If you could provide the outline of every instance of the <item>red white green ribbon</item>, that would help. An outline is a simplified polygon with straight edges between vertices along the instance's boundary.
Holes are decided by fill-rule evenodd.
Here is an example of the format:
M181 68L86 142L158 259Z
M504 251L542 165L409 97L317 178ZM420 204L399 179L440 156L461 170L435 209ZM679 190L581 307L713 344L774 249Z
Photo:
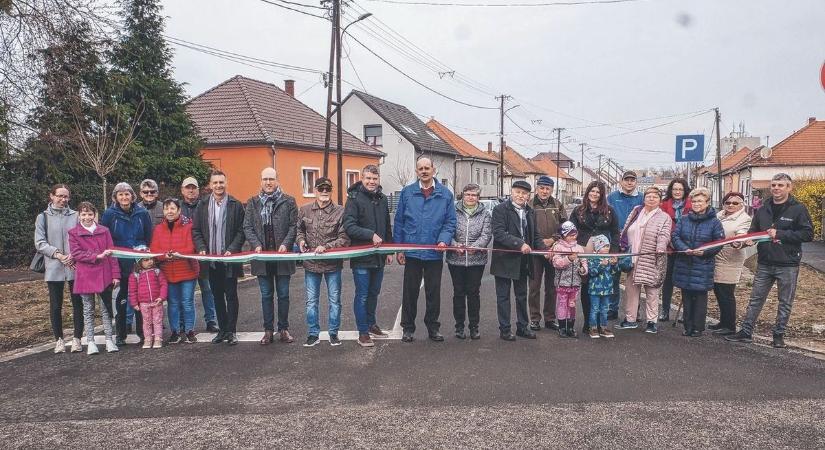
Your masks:
M411 251L432 250L452 251L463 250L514 253L522 253L518 250L498 249L474 247L439 247L435 245L403 244L382 244L378 246L360 246L331 249L322 253L308 252L302 253L265 251L261 252L245 252L228 255L209 255L172 253L176 257L208 262L239 263L246 263L254 260L267 262L309 260L331 260L348 259L373 255L386 255ZM705 250L735 243L748 241L759 242L770 241L771 239L766 232L758 232L711 242L694 250ZM130 249L116 247L112 249L112 256L124 259L136 259L167 256L163 253L142 252ZM642 254L636 253L613 253L609 254L587 253L577 253L579 258L591 258L635 256ZM542 256L571 254L573 252L555 252L548 250L533 250L529 254ZM663 252L664 253L684 253L678 252Z

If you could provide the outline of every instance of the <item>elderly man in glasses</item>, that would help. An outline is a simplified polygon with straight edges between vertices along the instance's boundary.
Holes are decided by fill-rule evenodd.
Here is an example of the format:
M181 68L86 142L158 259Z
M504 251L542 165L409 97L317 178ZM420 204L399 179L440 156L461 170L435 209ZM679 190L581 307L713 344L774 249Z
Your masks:
M141 201L137 204L149 211L153 227L160 223L164 218L163 208L162 203L158 201L159 195L159 188L157 182L151 179L145 179L139 184Z

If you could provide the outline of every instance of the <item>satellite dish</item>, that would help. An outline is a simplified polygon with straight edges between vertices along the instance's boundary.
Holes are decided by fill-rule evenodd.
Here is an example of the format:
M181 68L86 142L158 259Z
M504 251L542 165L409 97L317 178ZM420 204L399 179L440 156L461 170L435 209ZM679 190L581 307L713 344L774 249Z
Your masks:
M760 151L760 156L761 158L766 160L770 158L772 154L772 148L767 146L764 146Z

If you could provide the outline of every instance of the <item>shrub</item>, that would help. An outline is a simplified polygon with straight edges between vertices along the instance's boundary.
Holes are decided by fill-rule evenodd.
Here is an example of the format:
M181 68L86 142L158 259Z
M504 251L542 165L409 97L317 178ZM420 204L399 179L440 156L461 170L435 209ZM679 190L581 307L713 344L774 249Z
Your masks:
M795 183L793 194L797 200L806 206L812 218L815 233L815 239L822 239L823 201L825 198L825 180L803 180Z

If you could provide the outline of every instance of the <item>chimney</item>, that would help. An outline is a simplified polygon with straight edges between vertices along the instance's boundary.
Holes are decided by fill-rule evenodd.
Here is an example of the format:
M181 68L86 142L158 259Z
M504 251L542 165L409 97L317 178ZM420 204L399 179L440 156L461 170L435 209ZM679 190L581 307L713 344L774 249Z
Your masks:
M813 123L817 120L816 117L809 117L808 122L809 125Z
M488 141L488 154L493 154L493 145L491 141Z
M294 97L295 93L295 81L293 80L286 80L284 81L285 87L285 91L289 96Z

